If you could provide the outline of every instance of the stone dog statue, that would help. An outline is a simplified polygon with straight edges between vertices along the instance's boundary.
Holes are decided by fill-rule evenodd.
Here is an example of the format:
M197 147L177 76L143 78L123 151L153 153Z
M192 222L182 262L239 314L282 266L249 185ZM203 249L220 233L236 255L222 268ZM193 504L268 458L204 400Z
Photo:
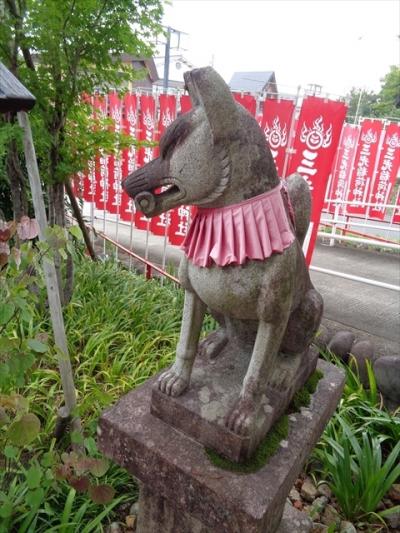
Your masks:
M182 204L199 206L184 244L185 256L181 262L179 276L186 293L181 330L174 365L160 376L158 384L160 390L171 397L181 395L189 385L196 353L212 358L227 350L241 350L244 356L251 354L239 396L225 419L226 426L237 435L249 435L261 409L268 409L271 391L284 391L289 402L295 391L293 385L297 372L307 363L308 349L320 323L323 306L321 295L312 287L301 246L308 227L311 201L308 184L297 174L288 179L287 191L282 188L263 133L254 118L240 105L236 103L223 79L209 66L185 73L185 83L193 104L191 111L178 117L167 129L160 141L160 156L127 177L123 184L125 191L135 200L137 208L150 218ZM199 337L207 307L221 326L199 345Z

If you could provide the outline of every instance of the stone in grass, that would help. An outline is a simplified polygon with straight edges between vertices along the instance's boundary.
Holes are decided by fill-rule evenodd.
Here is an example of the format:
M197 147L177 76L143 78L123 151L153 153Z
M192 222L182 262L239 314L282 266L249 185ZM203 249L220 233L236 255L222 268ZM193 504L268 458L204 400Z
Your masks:
M397 511L385 517L386 521L390 527L396 531L399 531L400 527L400 511Z
M322 324L321 324L317 333L314 339L314 344L323 350L327 350L326 349L331 338L331 335L326 327Z
M369 361L372 365L375 357L374 347L370 340L366 340L355 342L351 349L351 354L354 358L357 364L358 372L361 382L365 388L369 388L369 382L366 362Z
M329 528L327 525L316 522L315 523L314 521L313 526L311 533L327 533L329 532Z
M378 388L383 395L388 407L391 409L396 409L400 404L400 356L383 356L376 360L373 366Z
M295 501L297 501L301 499L300 493L299 493L297 489L293 487L290 491L289 494L289 496L290 500Z
M346 521L342 521L340 525L340 533L357 533L357 531L354 525L350 522Z
M332 496L332 492L328 484L326 483L322 483L317 486L317 492L318 496L324 496L329 500Z
M313 525L311 519L304 513L296 509L290 504L286 502L283 515L280 525L275 533L309 533L311 530Z
M393 484L390 490L389 491L388 495L391 500L397 504L400 504L400 483L398 484Z
M339 524L340 526L341 520L340 516L338 512L332 505L328 504L325 508L321 520L322 523L329 526L334 523L338 528Z
M313 521L318 521L320 518L320 516L323 512L328 502L328 500L325 496L321 496L317 498L316 498L310 507L308 513L310 517Z
M308 476L304 481L301 488L301 497L308 502L313 502L317 496L317 490L314 483L313 482Z
M327 348L339 358L346 362L348 361L349 356L352 346L354 342L355 336L352 332L348 331L339 331L334 335L329 343L328 342Z

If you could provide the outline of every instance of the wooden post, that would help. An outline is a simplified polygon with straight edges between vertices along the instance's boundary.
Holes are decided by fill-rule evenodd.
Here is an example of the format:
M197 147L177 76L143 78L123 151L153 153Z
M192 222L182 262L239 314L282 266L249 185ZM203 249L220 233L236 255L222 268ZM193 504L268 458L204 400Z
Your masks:
M76 412L76 392L74 384L72 369L69 355L58 286L56 272L54 263L52 259L48 257L44 257L43 262L43 268L47 289L49 306L57 354L58 363L67 411L68 415L72 417L72 425L75 430L81 432L81 426L80 419ZM24 148L25 156L36 220L37 220L39 228L39 240L46 242L46 230L48 227L42 189L37 162L28 115L23 111L19 111L18 116L19 125L24 129Z

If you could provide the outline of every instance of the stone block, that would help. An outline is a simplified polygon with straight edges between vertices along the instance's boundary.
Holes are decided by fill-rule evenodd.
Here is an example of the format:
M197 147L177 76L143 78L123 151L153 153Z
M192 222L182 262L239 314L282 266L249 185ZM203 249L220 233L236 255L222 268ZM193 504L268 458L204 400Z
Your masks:
M328 363L319 360L318 366L325 375L319 382L309 407L290 415L288 439L282 442L280 448L262 469L253 474L241 474L218 468L211 463L202 445L150 413L150 398L156 377L129 393L101 416L98 428L98 441L101 451L108 457L123 467L140 481L142 486L137 533L160 531L167 533L212 533L271 533L276 531L280 522L287 496L299 474L310 452L315 445L340 398L344 382L343 371Z

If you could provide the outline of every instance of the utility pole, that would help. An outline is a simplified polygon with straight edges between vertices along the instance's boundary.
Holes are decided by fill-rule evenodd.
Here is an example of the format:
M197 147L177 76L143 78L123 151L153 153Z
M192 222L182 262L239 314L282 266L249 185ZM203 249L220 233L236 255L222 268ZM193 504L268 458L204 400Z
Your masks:
M177 46L172 48L180 49L180 38L182 34L187 36L187 33L173 28L169 26L166 29L166 40L165 45L164 64L163 87L164 92L168 89L169 81L170 52L171 50L171 33L177 34L178 40Z

